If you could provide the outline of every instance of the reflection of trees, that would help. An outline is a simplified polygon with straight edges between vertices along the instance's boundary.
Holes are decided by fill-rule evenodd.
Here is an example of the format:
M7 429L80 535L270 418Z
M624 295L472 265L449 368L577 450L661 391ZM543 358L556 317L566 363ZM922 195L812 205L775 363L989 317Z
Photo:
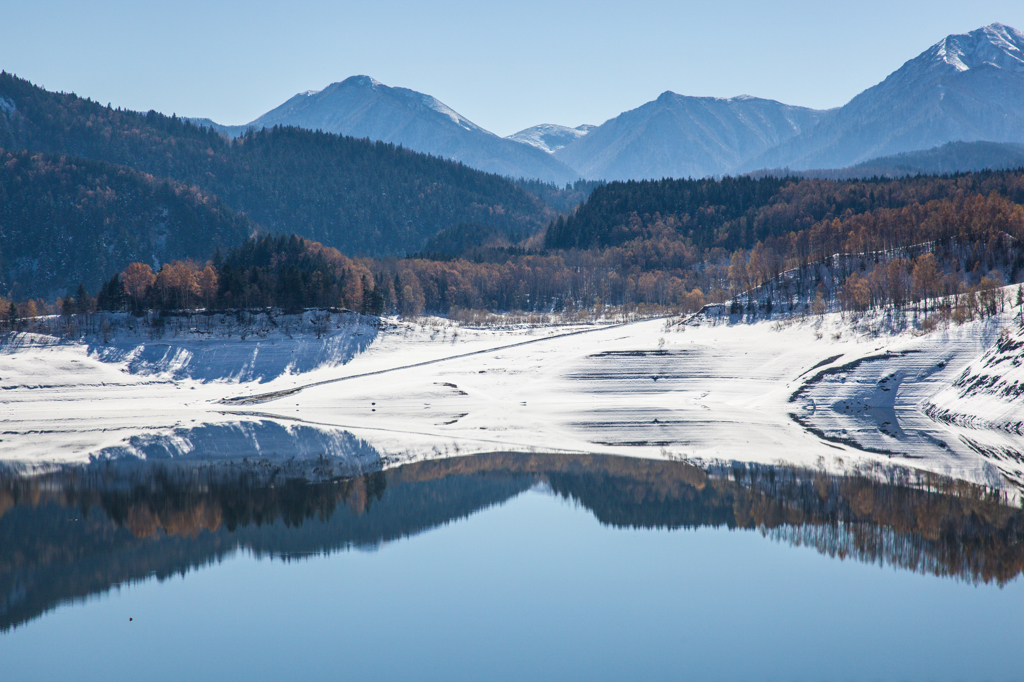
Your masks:
M159 530L168 535L195 535L202 530L216 531L222 524L230 531L251 525L260 526L281 521L286 527L299 526L308 519L329 520L339 504L348 504L358 515L368 510L375 499L380 500L387 485L385 474L378 472L352 479L325 483L311 483L301 479L286 479L271 485L254 475L246 475L238 479L206 481L201 485L190 485L190 480L176 480L161 469L146 485L138 484L125 491L99 492L98 504L115 524L129 528L137 537L151 536Z
M0 474L0 631L21 624L64 602L107 591L114 586L152 577L162 580L217 561L240 549L265 557L302 556L337 551L352 546L371 547L455 520L518 494L534 483L526 477L458 476L391 486L386 473L378 472L347 480L309 481L258 468L156 466L146 469L107 467L75 468L29 479Z
M553 489L564 497L577 499L603 522L617 526L683 528L722 526L760 529L765 535L795 544L811 546L827 555L895 566L938 575L1003 584L1024 572L1024 511L1008 506L998 492L937 476L897 469L884 469L853 476L831 475L820 471L753 465L734 465L711 469L704 488L681 485L668 492L620 475L586 476L556 472L548 477ZM656 471L666 464L651 461L636 466Z
M997 491L927 473L893 467L882 467L850 475L837 475L815 470L748 464L719 465L704 469L684 463L601 456L493 454L422 463L389 471L389 480L421 480L444 476L446 472L530 474L547 481L556 493L579 502L604 523L615 526L645 528L679 528L720 527L759 529L769 537L811 547L831 556L893 565L921 572L1003 584L1024 572L1024 510L1009 506Z
M899 469L879 469L845 477L812 470L737 464L702 469L689 464L603 456L495 454L422 462L351 479L309 480L263 465L194 466L109 464L67 469L29 479L0 471L0 631L28 620L59 604L153 575L160 580L218 560L242 547L258 556L295 556L330 552L354 546L372 546L444 524L510 498L544 480L556 494L578 501L606 525L643 528L721 527L758 529L768 537L813 548L830 556L892 565L937 575L1004 583L1024 571L1024 511L1009 506L992 490Z

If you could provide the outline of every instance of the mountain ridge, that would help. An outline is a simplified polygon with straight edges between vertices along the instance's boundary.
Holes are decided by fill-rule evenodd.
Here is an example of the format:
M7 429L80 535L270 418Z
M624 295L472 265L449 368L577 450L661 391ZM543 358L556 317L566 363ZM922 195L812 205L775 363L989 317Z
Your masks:
M527 177L563 185L578 180L578 174L543 151L496 135L469 120L433 96L406 88L388 86L367 75L356 75L331 84L322 90L301 92L249 123L241 126L223 126L210 122L215 129L230 136L236 136L249 129L263 129L278 125L291 126L396 144L415 151L457 161L476 169L512 178Z
M1003 24L991 24L968 33L948 36L904 64L881 82L857 95L845 105L832 111L814 128L742 164L736 169L741 172L767 167L788 167L795 170L848 167L874 158L927 149L954 141L1024 142L1024 60L1020 57L1024 44L1024 34Z
M554 152L554 156L575 168L587 179L624 180L714 176L726 173L746 159L798 134L805 128L816 123L822 115L821 111L743 95L732 98L683 96L667 90L656 99L611 119L577 140Z
M948 175L1024 168L1024 143L999 143L983 141L969 142L956 141L929 149L904 152L894 155L874 158L846 168L796 171L787 168L758 170L748 174L755 177L770 175L777 177L809 177L840 180L882 177L895 178L919 175Z
M509 177L537 178L560 186L572 180L624 180L723 176L783 167L794 171L847 168L878 158L931 149L950 142L1024 143L1024 33L996 22L967 33L947 35L839 108L817 110L746 95L731 97L699 97L666 92L597 126L571 127L541 123L500 139L431 96L410 89L387 86L369 76L352 76L321 90L300 92L278 107L243 126L221 126L206 119L195 119L225 134L238 135L248 129L277 125L292 125L395 143Z

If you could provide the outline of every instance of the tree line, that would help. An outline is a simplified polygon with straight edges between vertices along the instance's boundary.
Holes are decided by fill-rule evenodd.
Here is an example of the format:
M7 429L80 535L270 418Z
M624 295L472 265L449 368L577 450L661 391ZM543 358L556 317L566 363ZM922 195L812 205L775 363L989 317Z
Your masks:
M145 263L133 263L105 283L95 301L100 309L114 310L278 307L289 310L311 307L340 307L368 314L396 313L409 316L430 313L449 315L470 310L569 312L605 305L692 313L707 304L733 300L732 314L821 313L830 310L862 312L871 308L913 309L926 315L937 311L957 322L1003 311L1008 302L996 296L1024 261L1024 208L996 194L894 209L818 223L804 231L735 251L715 250L713 260L674 240L636 240L618 247L518 255L497 263L452 259L352 259L331 248L299 237L256 237L210 262L174 261L155 271Z
M802 231L824 221L895 209L970 196L996 193L1017 204L1024 203L1024 170L905 177L840 180L773 176L614 182L595 188L589 198L571 215L553 220L546 230L545 245L558 249L613 246L647 236L649 231L659 232L657 222L670 226L677 238L700 250L715 248L751 248L754 243Z
M927 316L937 312L954 322L992 314L1018 302L995 299L1001 285L1019 282L1024 272L1024 208L1012 198L1023 185L1024 172L943 178L913 178L880 185L831 183L831 191L845 196L846 208L816 221L796 220L789 231L770 230L764 239L737 241L735 249L717 245L701 247L681 225L688 219L673 213L627 214L612 232L630 237L588 247L552 248L544 245L559 228L556 220L545 237L500 248L478 248L454 257L352 258L329 246L297 236L255 236L209 261L174 260L155 268L139 260L105 281L96 302L103 309L181 308L336 307L369 313L460 315L464 311L511 311L576 313L612 306L628 311L689 312L731 300L730 313L752 316L786 313L818 314L829 310L861 312L872 308L913 309ZM819 180L763 181L762 187L793 196L814 197L825 185ZM738 187L754 196L755 179L737 183L727 179L710 192L724 196ZM871 210L852 210L857 196L869 203ZM598 203L607 184L593 191ZM473 233L469 223L457 231ZM589 200L576 214L586 213Z

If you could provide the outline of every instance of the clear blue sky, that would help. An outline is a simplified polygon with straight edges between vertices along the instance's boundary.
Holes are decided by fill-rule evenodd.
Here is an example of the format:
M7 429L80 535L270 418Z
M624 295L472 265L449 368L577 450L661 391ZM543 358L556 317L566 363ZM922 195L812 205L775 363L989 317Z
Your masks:
M0 67L52 90L71 91L114 106L206 117L228 125L248 122L300 91L320 88L354 74L368 74L385 83L430 93L481 126L504 136L538 123L597 124L671 90L681 94L725 97L748 94L821 109L841 105L950 33L962 33L996 21L1024 30L1024 1L868 0L840 3L805 0L786 2L727 0L694 2L633 0L628 2L535 0L501 3L460 0L347 2L321 0L265 1L4 0L4 37L0 44Z

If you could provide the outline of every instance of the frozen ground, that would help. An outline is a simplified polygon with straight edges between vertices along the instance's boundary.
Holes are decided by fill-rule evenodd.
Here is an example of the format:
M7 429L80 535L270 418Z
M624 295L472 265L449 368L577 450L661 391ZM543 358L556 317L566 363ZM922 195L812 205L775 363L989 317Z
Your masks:
M1024 435L1005 426L1024 411L1021 394L971 380L984 365L987 378L1005 370L1010 386L1019 386L1020 332L999 334L1016 323L1007 315L923 335L885 332L884 319L848 321L836 315L783 322L666 324L664 320L570 327L467 329L439 320L414 323L337 314L328 321L285 317L240 326L229 318L174 322L157 337L141 328L87 333L82 342L70 343L39 335L7 336L0 351L0 459L33 463L85 461L94 456L296 459L325 457L339 474L429 458L491 451L580 452L705 460L733 460L846 468L879 459L992 485L1021 485Z

